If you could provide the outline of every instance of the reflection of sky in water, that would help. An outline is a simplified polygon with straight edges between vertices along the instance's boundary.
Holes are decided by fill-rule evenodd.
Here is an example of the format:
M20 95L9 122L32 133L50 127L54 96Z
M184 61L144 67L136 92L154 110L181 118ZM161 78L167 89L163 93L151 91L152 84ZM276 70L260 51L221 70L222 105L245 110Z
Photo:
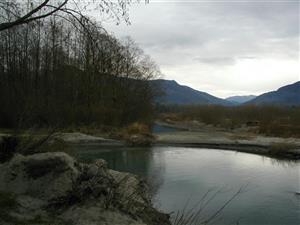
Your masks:
M300 191L299 180L299 174L300 164L284 161L279 161L261 156L230 151L186 148L160 147L156 147L152 149L144 149L140 148L130 149L119 148L107 151L98 148L92 149L90 148L78 149L77 153L81 159L85 160L89 159L102 158L106 159L111 167L119 170L131 172L147 177L152 184L153 190L156 194L154 203L159 207L167 212L170 212L182 209L189 198L189 206L200 200L204 193L213 188L214 191L221 190L220 192L203 212L203 216L208 216L217 209L242 186L247 185L246 190L223 211L222 220L213 224L227 224L234 220L241 219L240 224L271 224L290 225L299 224L300 219L298 215L300 211L299 207L300 199L295 196L293 192Z
M211 150L187 149L182 148L178 149L170 149L164 151L166 166L165 164L164 184L160 189L157 197L160 201L162 208L170 211L178 209L186 199L191 198L190 202L194 202L200 199L202 194L211 188L218 188L223 187L222 192L210 205L207 210L207 215L217 208L236 191L243 185L248 184L246 191L235 200L229 207L225 209L223 217L228 222L232 219L242 217L241 224L297 224L297 205L299 202L292 192L299 190L299 164L289 166L285 163L274 163L271 159L255 155L227 151ZM162 151L157 148L156 151Z

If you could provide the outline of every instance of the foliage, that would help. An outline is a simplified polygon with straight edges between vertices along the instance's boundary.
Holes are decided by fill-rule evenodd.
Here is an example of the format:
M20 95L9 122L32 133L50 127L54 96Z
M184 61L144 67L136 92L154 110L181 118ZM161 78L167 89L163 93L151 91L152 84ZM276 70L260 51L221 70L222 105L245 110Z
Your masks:
M58 15L0 32L0 127L12 128L20 126L29 127L34 125L45 126L55 126L66 127L72 125L81 126L95 124L113 126L123 126L138 120L150 121L153 117L153 105L154 93L147 81L154 78L160 74L156 64L129 38L121 41L108 34L95 23L80 21L85 24L83 28L75 18L68 18L72 25Z
M151 132L149 126L148 126L145 124L134 122L136 123L131 124L125 129L127 134L131 135L138 134L150 134Z
M271 136L292 137L300 137L300 107L263 106L247 105L242 106L230 107L214 105L208 105L204 106L158 106L158 110L161 114L160 115L161 119L167 122L172 121L196 120L203 123L227 129L233 129L245 126L251 128L255 132Z
M144 123L135 122L135 123L128 125L130 126L125 127L111 137L120 138L126 141L126 143L130 146L151 146L154 140L154 136L151 134L151 130L149 125Z

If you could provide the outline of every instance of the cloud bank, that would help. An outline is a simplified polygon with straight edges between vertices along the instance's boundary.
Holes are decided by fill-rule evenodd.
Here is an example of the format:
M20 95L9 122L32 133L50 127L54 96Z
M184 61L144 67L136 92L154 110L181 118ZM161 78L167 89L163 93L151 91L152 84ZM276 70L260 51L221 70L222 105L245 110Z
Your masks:
M160 67L165 79L174 79L181 83L202 91L205 91L220 97L225 97L233 95L257 94L276 89L284 85L298 81L300 77L299 68L299 1L240 1L219 1L215 0L209 1L158 1L150 0L150 4L137 4L130 9L131 25L122 24L118 26L111 24L107 24L107 29L112 31L118 37L130 36L137 41L144 50L157 62Z

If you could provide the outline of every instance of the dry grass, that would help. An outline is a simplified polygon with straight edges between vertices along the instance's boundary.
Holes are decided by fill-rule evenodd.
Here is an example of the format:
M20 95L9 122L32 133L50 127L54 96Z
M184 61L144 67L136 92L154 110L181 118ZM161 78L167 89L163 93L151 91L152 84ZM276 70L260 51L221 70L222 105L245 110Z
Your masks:
M127 127L123 128L115 137L125 140L128 145L133 146L149 146L153 143L154 137L151 132L149 125L141 123L137 123L137 122L132 124Z
M244 192L246 191L246 189L247 185L240 187L235 193L218 207L209 215L205 215L205 211L213 201L217 199L222 190L222 188L216 191L212 189L208 190L202 197L199 202L198 202L190 208L188 207L188 203L186 204L182 210L178 211L174 217L172 219L172 224L175 225L201 225L214 224L214 221L215 223L217 219L219 219L222 214L223 210L231 204L234 199L235 199ZM237 222L234 224L238 224L238 220Z
M139 134L143 134L141 135L145 134L144 135L152 133L151 132L149 126L145 124L141 123L135 122L124 129L124 132L130 135Z

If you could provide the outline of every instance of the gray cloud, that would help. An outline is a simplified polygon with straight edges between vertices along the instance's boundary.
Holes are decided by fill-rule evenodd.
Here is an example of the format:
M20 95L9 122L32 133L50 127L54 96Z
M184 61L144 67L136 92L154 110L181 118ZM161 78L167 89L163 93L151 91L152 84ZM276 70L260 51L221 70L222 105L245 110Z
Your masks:
M275 61L274 66L292 64L299 59L299 1L263 1L232 1L166 1L150 1L149 5L140 4L133 7L130 11L132 26L121 26L107 25L107 30L112 30L115 35L119 37L130 35L139 43L146 53L150 54L159 65L166 78L171 79L176 79L180 82L193 85L193 87L217 94L240 92L242 88L238 88L230 83L242 84L239 80L245 80L242 70L238 76L232 72L236 70L235 66L251 61L258 61L258 68L262 67L264 60ZM261 92L264 88L268 90L272 88L276 89L279 85L293 81L299 80L299 72L291 70L281 75L275 74L268 79L260 80L266 76L266 70L261 73L256 72L253 76L257 76L257 86L254 81L247 86L243 86L243 93ZM225 72L224 68L232 67L232 69ZM231 76L232 80L224 80Z
M196 61L204 64L219 65L231 65L235 63L235 59L230 57L197 57L193 59L196 60Z

